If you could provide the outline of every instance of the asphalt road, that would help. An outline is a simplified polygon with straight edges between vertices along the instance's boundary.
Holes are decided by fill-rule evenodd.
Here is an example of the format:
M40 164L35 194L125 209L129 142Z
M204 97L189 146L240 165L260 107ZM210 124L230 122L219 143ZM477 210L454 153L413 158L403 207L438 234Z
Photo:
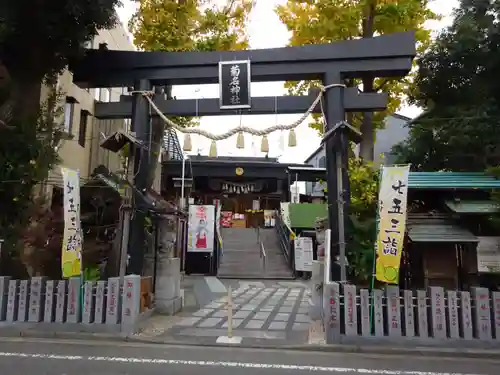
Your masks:
M70 341L16 338L16 339L0 339L0 374L39 375L172 375L180 374L187 375L270 375L316 373L397 375L498 375L500 371L500 361L453 358L447 359L441 358L410 356L390 356L318 352L205 347L187 347L110 342Z

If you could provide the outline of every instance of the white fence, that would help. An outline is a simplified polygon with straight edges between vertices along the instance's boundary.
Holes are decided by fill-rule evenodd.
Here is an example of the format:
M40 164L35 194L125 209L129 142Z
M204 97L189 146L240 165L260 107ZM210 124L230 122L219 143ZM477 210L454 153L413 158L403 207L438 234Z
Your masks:
M474 288L470 291L446 291L440 287L431 287L426 290L401 290L393 285L383 290L376 289L371 293L366 289L358 289L353 285L341 285L335 282L326 282L323 286L323 314L326 343L337 343L344 338L358 337L444 340L471 340L500 341L500 292L491 292L485 288Z
M74 278L67 280L47 280L42 277L36 277L29 280L14 280L4 276L0 277L0 322L1 326L18 325L33 323L42 323L51 328L65 326L85 326L87 330L106 331L133 331L141 317L140 309L141 289L141 277L137 275L129 275L124 278L124 285L120 285L120 278L111 278L107 281L87 282L82 286L80 278Z

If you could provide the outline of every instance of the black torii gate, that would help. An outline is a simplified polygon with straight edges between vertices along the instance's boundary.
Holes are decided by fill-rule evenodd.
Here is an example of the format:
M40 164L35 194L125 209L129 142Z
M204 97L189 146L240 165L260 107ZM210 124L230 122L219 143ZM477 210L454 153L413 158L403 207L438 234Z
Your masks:
M401 77L409 72L416 52L414 31L328 44L243 51L185 52L147 52L99 50L88 50L84 58L72 65L74 83L83 88L133 87L135 91L150 91L161 86L218 83L220 76L220 62L235 62L250 61L251 82L318 80L330 88L325 91L323 109L327 124L324 141L326 149L329 223L332 230L331 252L332 256L338 255L344 238L344 220L338 218L347 199L337 185L337 171L340 163L345 182L347 178L347 135L344 130L349 127L339 126L345 120L346 111L358 112L384 110L387 104L387 95L379 93L359 93L357 88L346 88L343 81L348 78L377 77ZM236 110L221 109L220 99L166 100L163 95L154 95L154 101L159 109L167 116L202 116L305 113L317 96L311 93L306 96L263 97L252 98L250 107ZM137 139L148 143L149 103L142 95L122 96L120 102L96 103L94 116L101 119L132 118L131 126ZM132 223L129 250L130 259L128 272L141 274L143 260L143 238L144 216L138 213ZM135 185L139 191L145 190L148 170L138 167L146 161L138 161L140 154L136 158ZM320 113L319 104L313 112Z

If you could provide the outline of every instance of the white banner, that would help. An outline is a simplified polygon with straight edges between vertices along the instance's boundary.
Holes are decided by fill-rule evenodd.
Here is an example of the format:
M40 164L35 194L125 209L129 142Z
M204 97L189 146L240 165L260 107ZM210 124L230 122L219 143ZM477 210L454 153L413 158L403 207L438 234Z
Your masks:
M191 205L189 209L188 243L187 248L187 252L213 252L214 246L215 215L215 207L212 205Z
M312 272L313 256L313 243L312 238L308 237L297 237L294 241L294 247L295 269L298 271L303 271Z
M62 249L61 264L63 277L67 278L81 275L81 255L83 242L80 218L80 183L79 174L77 171L62 167L61 170L63 178L64 198L63 197L64 207L64 232L62 244Z

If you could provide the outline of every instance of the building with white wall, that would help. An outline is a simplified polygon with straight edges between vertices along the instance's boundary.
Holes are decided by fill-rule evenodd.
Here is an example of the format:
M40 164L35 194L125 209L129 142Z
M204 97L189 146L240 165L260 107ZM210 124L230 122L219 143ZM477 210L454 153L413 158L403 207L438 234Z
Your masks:
M376 139L374 147L374 163L376 166L381 165L388 165L394 163L394 156L392 153L392 147L397 144L405 140L409 134L409 130L406 125L411 119L405 116L396 113L386 117L385 122L385 127L376 131ZM305 163L317 168L326 168L326 160L324 147L320 146L305 161ZM310 195L314 192L322 192L323 190L317 183L307 182L306 185L306 194ZM359 144L354 151L356 155L359 155Z
M47 184L42 189L47 196L51 196L53 187L62 184L61 166L78 170L83 184L91 176L93 171L97 166L104 165L108 170L115 172L123 167L119 154L111 152L100 147L102 140L107 136L118 130L129 129L131 120L99 120L93 117L95 102L120 101L120 95L127 93L127 88L108 88L82 89L73 83L73 74L67 69L58 78L57 89L65 95L64 108L64 114L60 121L64 132L64 138L58 147L58 152L61 160L60 164L50 172ZM95 38L85 46L89 48L98 48L104 42L109 50L136 50L124 27L119 23L115 28L108 30L101 30ZM50 88L42 85L41 96L41 101L45 102L50 93Z

